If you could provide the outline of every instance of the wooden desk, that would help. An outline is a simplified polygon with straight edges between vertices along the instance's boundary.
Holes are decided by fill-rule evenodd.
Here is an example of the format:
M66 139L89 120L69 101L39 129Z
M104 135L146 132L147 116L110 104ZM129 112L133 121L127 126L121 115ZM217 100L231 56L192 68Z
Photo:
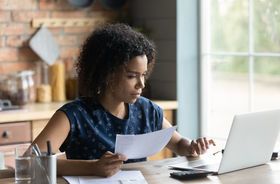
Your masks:
M279 183L280 179L280 160L271 161L267 164L260 166L233 172L217 176L209 176L206 178L194 180L191 180L183 182L169 177L169 173L174 171L168 169L168 165L179 163L187 159L183 157L178 157L176 158L171 158L163 160L151 161L144 162L140 163L136 163L128 164L124 165L123 169L129 170L130 169L137 170L141 170L146 179L149 184L178 184L182 183L195 184L201 183L206 184L237 184L235 183L242 184L246 184L250 183L257 184L274 184ZM0 184L14 184L14 178L8 178L6 179L0 179ZM65 184L68 183L61 178L58 178L58 184Z

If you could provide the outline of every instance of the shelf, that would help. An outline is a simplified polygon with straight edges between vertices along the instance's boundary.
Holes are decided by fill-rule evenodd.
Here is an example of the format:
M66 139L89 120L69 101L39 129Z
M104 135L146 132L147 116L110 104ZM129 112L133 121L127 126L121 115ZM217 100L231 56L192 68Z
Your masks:
M32 26L33 28L37 28L42 26L51 27L78 27L93 26L104 23L108 20L105 18L36 18L32 20Z

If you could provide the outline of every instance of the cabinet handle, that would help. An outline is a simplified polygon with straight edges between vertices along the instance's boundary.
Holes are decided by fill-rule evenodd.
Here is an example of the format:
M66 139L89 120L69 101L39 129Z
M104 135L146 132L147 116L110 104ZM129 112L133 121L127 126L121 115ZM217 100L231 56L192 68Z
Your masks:
M4 131L2 134L2 138L9 138L10 136L9 137L10 133L9 131Z

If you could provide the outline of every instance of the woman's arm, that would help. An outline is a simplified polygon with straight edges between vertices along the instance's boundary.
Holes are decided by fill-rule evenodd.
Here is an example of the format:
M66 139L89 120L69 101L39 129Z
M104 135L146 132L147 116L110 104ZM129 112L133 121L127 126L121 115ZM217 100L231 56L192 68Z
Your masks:
M183 137L176 131L175 131L171 138L171 139L167 145L167 147L177 154L183 156L197 156L206 152L209 147L210 143L211 144L215 145L215 143L212 139L208 140L208 139L204 137L196 139L197 140L191 140ZM163 123L163 129L171 127L171 125L169 121L164 118Z
M124 156L116 154L110 152L106 152L99 160L80 160L62 159L58 159L57 167L57 171L58 175L93 175L104 176L106 177L115 174L126 159ZM66 115L61 111L57 111L50 120L46 126L34 141L32 144L37 144L42 152L47 152L47 146L46 142L48 139L51 143L52 149L55 153L59 152L59 148L67 137L70 130L70 123Z
M66 115L61 111L57 111L52 117L49 121L45 128L42 131L36 138L32 144L37 144L41 150L41 151L46 152L47 150L47 146L46 142L48 139L51 143L52 149L52 151L56 153L59 152L59 149L62 144L66 138L70 130L70 124L68 119Z

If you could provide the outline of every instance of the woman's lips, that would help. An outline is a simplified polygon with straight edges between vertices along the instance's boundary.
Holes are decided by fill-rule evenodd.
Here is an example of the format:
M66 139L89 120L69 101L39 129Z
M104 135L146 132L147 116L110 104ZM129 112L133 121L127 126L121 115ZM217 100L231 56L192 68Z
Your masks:
M137 97L138 97L142 94L140 93L133 93L132 96Z

